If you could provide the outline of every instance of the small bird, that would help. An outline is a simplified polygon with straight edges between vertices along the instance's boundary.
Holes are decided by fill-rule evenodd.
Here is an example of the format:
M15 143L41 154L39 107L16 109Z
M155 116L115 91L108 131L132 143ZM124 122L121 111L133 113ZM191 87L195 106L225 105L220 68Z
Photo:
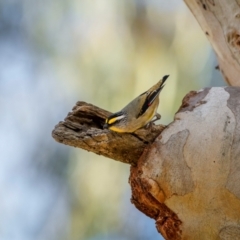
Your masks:
M157 109L159 104L159 95L164 86L163 84L167 79L170 75L165 75L159 82L153 86L147 91L143 93L137 97L121 110L111 115L107 118L103 127L109 129L113 131L122 133L127 132L132 133L138 129L143 127L150 123L154 122L162 117L157 113ZM152 121L155 115L156 119Z

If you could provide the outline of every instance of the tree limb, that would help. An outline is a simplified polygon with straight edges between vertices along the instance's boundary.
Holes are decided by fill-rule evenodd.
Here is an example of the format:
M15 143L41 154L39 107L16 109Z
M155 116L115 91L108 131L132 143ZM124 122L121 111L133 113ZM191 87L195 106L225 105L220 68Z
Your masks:
M202 29L206 35L217 55L219 64L219 69L222 73L226 81L229 85L236 86L240 86L240 20L240 0L198 0L200 1L192 0L184 0L199 23Z
M105 110L84 102L77 102L76 106L73 109L68 115L63 122L60 122L55 128L52 133L53 138L58 142L75 147L81 148L113 159L124 163L135 164L143 152L143 151L147 145L152 143L165 127L162 125L153 125L148 129L140 129L133 134L125 133L123 134L110 131L102 127L106 119L111 113Z

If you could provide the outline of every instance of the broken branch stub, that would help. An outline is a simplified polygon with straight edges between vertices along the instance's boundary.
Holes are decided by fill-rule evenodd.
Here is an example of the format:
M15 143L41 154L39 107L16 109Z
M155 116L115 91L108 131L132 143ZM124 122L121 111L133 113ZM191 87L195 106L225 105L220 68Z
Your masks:
M240 114L240 87L230 87L220 88L206 88L198 92L190 92L183 100L182 106L176 114L174 119L156 139L152 145L145 149L144 153L139 160L136 166L132 166L129 180L132 190L132 201L138 209L150 217L155 219L158 231L167 239L192 239L196 240L209 239L240 239Z
M130 164L136 164L143 151L148 144L152 143L157 136L161 133L165 126L161 125L153 125L148 129L140 129L132 134L126 133L118 133L105 129L103 131L103 125L106 119L111 113L93 105L83 102L77 102L77 104L64 120L58 124L52 132L52 136L56 141L67 145L84 149L122 162Z

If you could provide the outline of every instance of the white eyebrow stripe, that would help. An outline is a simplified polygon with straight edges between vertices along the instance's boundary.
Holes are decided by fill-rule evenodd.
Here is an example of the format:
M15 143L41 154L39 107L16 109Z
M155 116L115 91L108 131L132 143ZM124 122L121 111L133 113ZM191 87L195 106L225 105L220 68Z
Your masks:
M108 124L111 124L109 125L116 123L116 122L121 120L121 119L125 118L126 115L124 114L122 115L121 115L111 118L108 120Z
M125 117L125 115L121 115L115 118L117 122L119 120L120 120Z

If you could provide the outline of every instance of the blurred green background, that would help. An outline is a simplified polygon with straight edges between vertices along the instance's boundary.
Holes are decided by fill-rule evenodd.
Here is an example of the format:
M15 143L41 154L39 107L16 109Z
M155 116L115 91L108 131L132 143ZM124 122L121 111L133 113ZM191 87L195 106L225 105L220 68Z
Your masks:
M198 90L204 87L224 85L221 75L215 68L217 64L214 54L204 34L182 0L167 1L161 0L99 0L95 1L83 0L44 0L40 1L20 0L0 0L0 106L1 110L0 125L0 154L1 158L0 177L0 240L131 240L162 239L155 228L154 220L150 219L141 213L130 203L131 191L128 182L129 166L88 152L59 144L52 139L51 132L55 125L64 118L78 100L86 101L113 112L118 111L131 100L157 82L163 75L171 74L161 95L161 103L158 111L163 116L159 123L168 124L173 120L174 114L181 104L182 98L191 90Z

